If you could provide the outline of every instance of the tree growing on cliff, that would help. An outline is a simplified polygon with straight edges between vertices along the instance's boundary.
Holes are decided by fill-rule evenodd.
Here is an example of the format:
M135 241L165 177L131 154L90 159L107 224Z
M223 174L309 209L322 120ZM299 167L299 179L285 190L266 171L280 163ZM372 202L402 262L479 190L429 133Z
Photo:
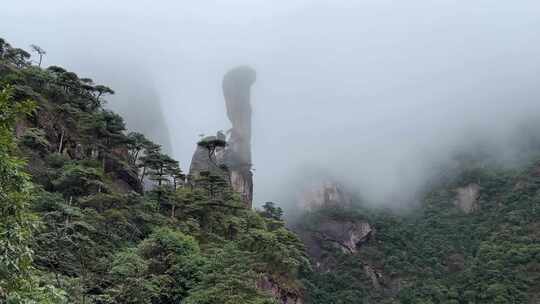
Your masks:
M31 56L29 53L22 49L18 48L7 48L5 52L4 57L9 62L13 64L19 68L25 67L29 65L29 60Z
M144 148L144 155L139 157L138 160L139 161L136 165L139 171L139 179L141 183L143 183L149 171L149 169L153 164L155 158L157 158L161 150L161 146L152 142L148 140L144 142L143 146Z
M33 51L38 54L39 58L38 67L41 67L43 57L46 53L46 51L40 47L36 45L33 44L29 46L32 50Z
M122 117L116 113L108 110L104 110L101 112L103 121L105 122L105 144L108 150L114 149L116 147L125 145L129 141L127 137L124 133L125 129L126 131L125 123Z
M282 208L276 206L275 203L271 202L267 202L262 206L263 210L260 213L263 217L276 220L282 220L283 212Z
M174 161L167 167L166 171L167 173L170 177L172 181L173 190L177 190L184 182L186 176L185 175L182 171L179 165L178 161Z
M64 149L64 145L65 141L69 138L73 140L78 133L77 126L78 128L78 119L80 119L81 114L79 110L70 104L63 104L56 107L57 111L56 112L55 123L56 127L59 131L58 140L58 147L57 152L62 153Z
M143 134L136 132L130 132L127 136L127 144L129 156L128 160L130 164L134 166L138 163L139 157L142 151L151 144L151 141L146 138Z
M149 172L149 179L153 181L156 185L154 191L157 195L157 199L159 203L162 203L164 198L170 194L172 194L173 190L168 183L170 182L171 178L169 174L174 169L172 168L178 167L178 162L173 159L167 155L162 153L155 153L152 158L148 160L149 162L148 166Z
M94 106L94 108L98 108L102 106L104 101L100 98L105 94L112 95L116 93L110 88L106 86L102 85L96 85L93 89L95 101Z
M11 46L8 42L7 43L4 39L0 38L0 59L5 59L5 56L9 48L10 50Z

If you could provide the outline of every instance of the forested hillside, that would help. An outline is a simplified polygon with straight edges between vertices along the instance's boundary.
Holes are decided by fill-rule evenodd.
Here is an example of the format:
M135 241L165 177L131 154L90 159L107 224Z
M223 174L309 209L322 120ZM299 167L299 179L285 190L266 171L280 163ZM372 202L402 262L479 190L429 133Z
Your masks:
M455 176L445 178L424 195L421 205L405 212L371 208L358 201L339 208L328 206L306 214L299 221L297 229L310 244L310 252L317 258L319 270L310 275L308 303L401 303L406 304L429 303L540 303L540 161L536 160L519 169L507 169L481 162L470 163ZM347 223L346 229L335 229L336 223Z
M161 152L161 148L138 133L129 133L125 128L122 117L104 108L106 95L115 93L112 89L57 66L44 68L30 62L31 55L0 40L1 131L0 188L2 197L0 211L0 303L275 303L277 285L281 294L302 295L303 288L297 277L298 270L309 267L301 243L296 236L284 227L279 210L269 204L260 212L248 210L238 197L217 177L210 175L200 177L196 187L189 183L175 160Z

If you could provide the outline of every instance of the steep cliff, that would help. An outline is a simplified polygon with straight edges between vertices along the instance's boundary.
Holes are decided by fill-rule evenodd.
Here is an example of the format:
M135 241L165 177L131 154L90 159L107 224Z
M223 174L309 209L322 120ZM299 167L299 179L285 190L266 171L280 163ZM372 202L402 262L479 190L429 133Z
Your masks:
M206 136L199 141L192 158L188 178L188 183L196 188L208 187L208 180L221 181L224 187L239 195L246 208L251 210L253 197L253 174L251 170L251 117L250 88L256 78L254 70L242 65L227 72L223 79L223 91L226 103L227 115L232 125L228 139L225 134L219 132L214 136ZM257 288L270 294L280 304L303 304L304 291L301 285L296 282L294 277L290 277L279 272L266 270L261 272L261 276L256 283ZM228 195L226 191L217 196ZM259 247L265 244L254 244Z
M226 104L227 114L232 126L228 133L230 134L229 139L225 139L223 134L218 133L216 138L208 137L199 142L193 157L189 175L194 176L200 175L200 172L208 172L222 177L242 199L248 208L252 208L253 192L253 180L251 152L251 128L252 112L250 100L250 89L256 79L256 72L248 66L240 66L229 71L224 75L222 86ZM223 146L215 147L205 143L211 143L218 139L226 142Z

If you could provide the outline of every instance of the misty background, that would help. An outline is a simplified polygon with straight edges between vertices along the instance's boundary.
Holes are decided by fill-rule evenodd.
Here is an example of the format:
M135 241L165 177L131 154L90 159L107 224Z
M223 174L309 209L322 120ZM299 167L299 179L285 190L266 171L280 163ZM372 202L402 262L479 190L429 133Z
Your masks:
M109 99L109 107L118 111L125 117L129 128L142 131L165 146L187 171L199 134L210 134L230 128L221 91L221 79L227 69L247 63L257 70L259 78L252 89L253 119L253 156L255 172L255 206L271 199L287 205L289 198L283 196L284 189L296 188L295 181L334 175L370 201L398 205L403 203L458 151L482 146L498 159L511 163L520 158L521 147L536 130L533 122L540 122L540 1L486 1L293 0L105 1L31 0L4 3L0 15L0 35L14 46L28 49L29 44L36 44L48 51L43 65L60 65L115 89L117 94Z

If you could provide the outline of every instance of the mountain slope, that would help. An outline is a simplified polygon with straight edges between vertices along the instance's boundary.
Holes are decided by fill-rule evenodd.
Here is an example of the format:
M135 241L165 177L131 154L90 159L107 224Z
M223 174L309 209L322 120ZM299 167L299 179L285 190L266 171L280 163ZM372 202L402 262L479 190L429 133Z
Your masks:
M406 213L369 208L359 203L349 206L320 208L303 216L295 228L307 243L310 254L317 257L319 271L310 276L308 286L310 303L540 303L540 160L518 170L500 169L494 166L471 165L458 175L439 184L426 194L420 206ZM336 230L328 230L336 223L351 223L368 225L369 230L359 228ZM335 239L349 241L354 251L344 250L343 242L336 243Z
M0 45L0 84L3 91L11 93L2 101L17 109L23 100L32 100L35 107L25 118L8 120L5 127L6 144L17 141L19 149L14 146L1 153L26 159L26 170L31 176L18 179L28 179L28 187L13 190L21 201L17 215L23 225L22 215L37 218L39 226L9 227L7 241L15 243L11 238L21 234L24 238L17 250L29 256L24 262L19 254L11 254L0 261L1 274L18 268L22 273L0 280L0 302L17 303L46 303L27 290L37 291L39 286L54 291L47 303L275 303L281 299L302 297L303 287L297 277L297 272L308 265L300 242L270 210L258 212L247 209L238 196L213 175L200 176L196 187L186 182L177 162L162 152L160 147L138 133L126 133L123 117L103 108L104 96L115 91L60 67L41 68L30 64L29 54L2 41ZM0 219L1 227L9 226L12 216L2 212ZM34 275L28 283L22 279L28 272ZM10 201L2 201L2 210L9 207ZM8 173L1 172L1 178L13 179ZM22 264L29 269L23 273Z

